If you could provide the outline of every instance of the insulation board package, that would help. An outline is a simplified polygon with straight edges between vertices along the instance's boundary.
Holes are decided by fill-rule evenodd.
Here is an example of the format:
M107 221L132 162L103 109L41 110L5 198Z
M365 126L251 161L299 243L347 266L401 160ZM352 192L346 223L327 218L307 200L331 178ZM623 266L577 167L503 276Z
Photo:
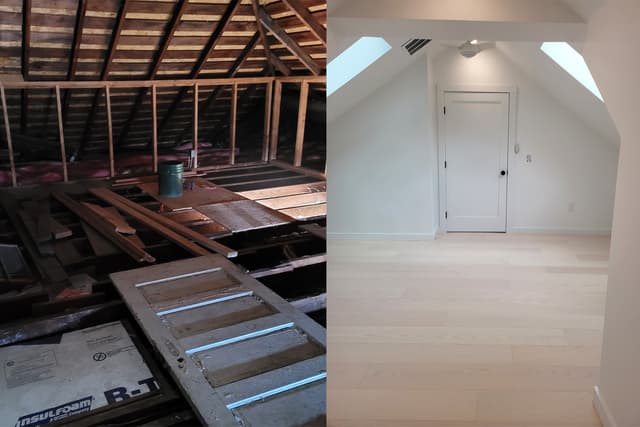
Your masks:
M0 378L0 426L31 427L46 425L70 416L86 412L148 393L157 389L157 385L148 367L122 323L118 321L59 335L21 345L14 345L0 348L0 360L2 367Z

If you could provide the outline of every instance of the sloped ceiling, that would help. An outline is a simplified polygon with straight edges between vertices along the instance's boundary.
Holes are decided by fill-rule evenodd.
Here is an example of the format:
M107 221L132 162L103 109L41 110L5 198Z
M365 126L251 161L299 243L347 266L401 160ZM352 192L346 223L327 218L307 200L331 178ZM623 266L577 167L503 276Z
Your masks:
M515 32L512 39L505 31L503 41L496 44L497 48L540 86L545 89L559 102L578 116L584 123L610 142L618 144L619 136L604 104L596 98L549 58L539 50L540 42L524 41ZM346 85L329 97L328 122L332 121L353 107L400 72L426 53L436 60L439 53L445 49L453 49L457 42L432 42L424 52L414 58L403 54L399 46L410 37L429 37L429 34L411 32L408 28L405 37L385 37L393 49ZM358 18L350 20L351 25L347 31L342 25L332 26L331 37L329 41L329 61L362 35L373 35L367 19L363 19L360 27ZM601 4L603 0L553 0L572 12L586 22L591 15ZM328 4L330 26L334 11L340 14L347 2L340 0L333 0ZM579 39L572 43L579 51L582 47ZM546 35L541 34L539 40L546 40ZM398 27L402 27L402 22L395 22ZM451 22L448 27L455 27Z

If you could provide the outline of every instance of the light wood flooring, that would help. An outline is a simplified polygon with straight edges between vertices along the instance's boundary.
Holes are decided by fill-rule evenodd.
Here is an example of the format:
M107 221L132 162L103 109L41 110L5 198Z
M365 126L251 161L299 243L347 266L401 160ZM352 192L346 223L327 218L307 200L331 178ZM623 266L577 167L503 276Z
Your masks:
M609 241L608 237L499 234L449 234L435 241L412 242L330 241L328 265L328 426L335 427L593 427L601 425L592 407L592 389L598 380L607 272Z

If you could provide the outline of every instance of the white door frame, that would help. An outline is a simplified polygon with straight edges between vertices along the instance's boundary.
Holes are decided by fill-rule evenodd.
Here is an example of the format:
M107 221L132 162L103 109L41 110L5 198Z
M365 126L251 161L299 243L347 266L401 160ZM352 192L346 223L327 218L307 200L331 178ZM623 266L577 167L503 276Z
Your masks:
M512 85L462 85L446 84L444 85L437 85L437 101L438 133L437 154L438 162L438 193L439 215L439 224L437 235L440 235L448 231L445 213L447 209L446 184L446 172L444 167L446 148L444 132L445 128L444 121L445 92L472 92L495 93L505 93L509 94L509 104L508 106L509 116L507 169L510 175L510 167L513 163L512 157L514 154L512 150L516 143L516 122L517 88ZM511 210L511 197L509 197L509 180L507 180L506 227L506 233L511 231L509 211Z

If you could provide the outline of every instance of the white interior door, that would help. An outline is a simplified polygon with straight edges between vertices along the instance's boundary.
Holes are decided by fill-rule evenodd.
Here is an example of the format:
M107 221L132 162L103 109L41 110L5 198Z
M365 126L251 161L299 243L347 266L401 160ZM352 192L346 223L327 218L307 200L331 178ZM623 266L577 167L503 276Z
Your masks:
M508 169L509 93L459 92L445 92L444 120L446 193L447 231L506 232L506 212Z

